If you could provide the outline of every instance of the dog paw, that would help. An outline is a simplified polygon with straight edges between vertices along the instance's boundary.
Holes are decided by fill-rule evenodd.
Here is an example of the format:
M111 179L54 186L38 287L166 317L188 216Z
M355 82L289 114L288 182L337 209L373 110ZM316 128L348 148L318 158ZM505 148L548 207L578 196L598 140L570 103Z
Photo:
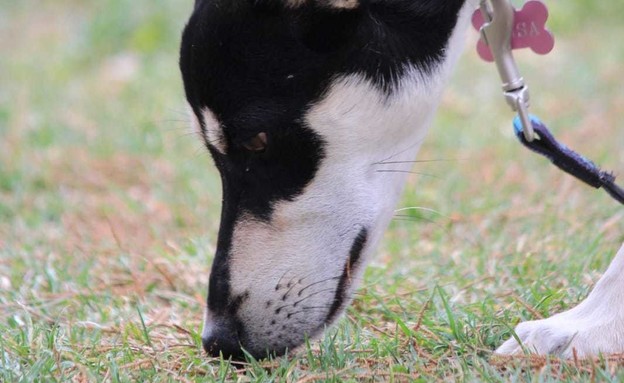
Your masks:
M575 356L579 358L585 358L601 354L624 353L624 340L622 336L622 321L611 318L600 318L592 315L584 317L575 317L569 313L560 314L547 319L520 323L515 329L515 337L510 338L499 347L494 353L501 355L515 355L527 352L542 355L552 355L564 358L571 358Z
M509 339L498 348L495 353L502 355L512 355L525 353L525 351L542 355L561 355L565 353L571 345L575 337L579 333L570 329L566 326L559 326L547 319L545 320L530 321L521 323L515 328L515 336Z

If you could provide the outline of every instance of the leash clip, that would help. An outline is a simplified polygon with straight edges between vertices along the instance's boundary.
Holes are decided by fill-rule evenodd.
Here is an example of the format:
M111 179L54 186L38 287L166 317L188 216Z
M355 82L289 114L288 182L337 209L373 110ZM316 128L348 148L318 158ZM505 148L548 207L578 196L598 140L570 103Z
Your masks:
M522 123L524 138L531 143L535 138L535 132L529 114L530 97L529 90L516 64L512 51L512 35L514 27L515 10L509 0L481 0L480 9L485 22L480 30L481 36L492 52L502 83L503 94L510 107L518 114Z

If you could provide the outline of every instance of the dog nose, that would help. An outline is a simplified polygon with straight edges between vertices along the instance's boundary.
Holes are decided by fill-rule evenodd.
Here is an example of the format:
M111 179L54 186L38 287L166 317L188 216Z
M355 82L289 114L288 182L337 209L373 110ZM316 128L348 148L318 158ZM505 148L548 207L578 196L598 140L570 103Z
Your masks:
M245 359L243 351L241 347L240 340L235 331L230 331L230 329L223 327L216 327L209 334L205 334L202 338L203 347L207 354L213 357L218 357L222 355L224 359L230 359L237 361L242 361Z

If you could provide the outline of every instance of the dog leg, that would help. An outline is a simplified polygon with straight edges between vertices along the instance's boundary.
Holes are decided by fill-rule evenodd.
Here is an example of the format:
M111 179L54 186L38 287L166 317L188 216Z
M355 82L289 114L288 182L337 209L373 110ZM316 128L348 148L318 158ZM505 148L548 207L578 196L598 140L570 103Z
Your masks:
M510 355L523 353L523 348L530 352L544 355L549 354L569 358L573 357L574 353L581 358L594 356L603 353L607 354L624 352L624 245L618 253L606 272L586 299L577 306L567 311L542 320L530 321L521 323L516 327L515 332L522 343L522 347L513 336L496 350L496 354Z

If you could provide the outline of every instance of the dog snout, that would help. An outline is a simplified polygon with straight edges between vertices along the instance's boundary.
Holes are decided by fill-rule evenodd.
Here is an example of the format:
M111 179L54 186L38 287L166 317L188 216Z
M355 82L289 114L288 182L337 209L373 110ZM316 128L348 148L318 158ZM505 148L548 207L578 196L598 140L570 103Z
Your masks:
M210 331L205 332L202 337L203 347L207 354L213 357L219 357L222 355L224 359L240 360L244 360L244 353L242 349L238 332L231 326L225 325L221 325L213 326Z

